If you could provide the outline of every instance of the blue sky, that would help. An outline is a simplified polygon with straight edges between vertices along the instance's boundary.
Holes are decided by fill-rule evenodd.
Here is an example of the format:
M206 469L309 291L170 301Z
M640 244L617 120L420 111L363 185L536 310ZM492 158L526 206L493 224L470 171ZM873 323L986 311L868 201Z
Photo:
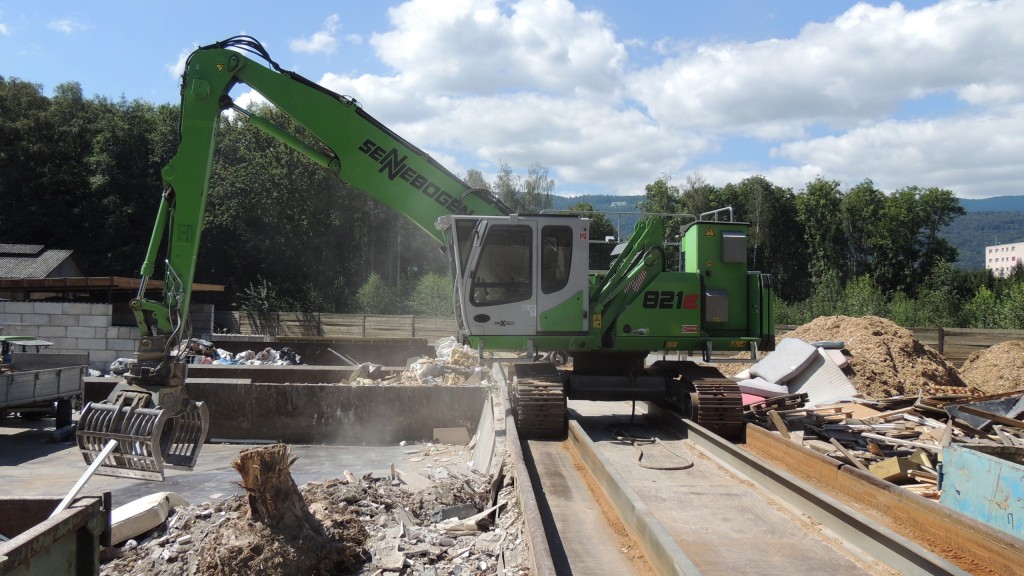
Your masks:
M908 185L945 187L964 199L1024 194L1024 2L973 0L892 3L807 0L780 1L612 0L413 0L409 2L310 1L291 3L256 1L230 7L188 0L171 3L0 0L0 75L42 84L47 95L61 82L78 81L86 95L177 103L181 63L193 48L238 34L254 35L281 65L360 101L369 112L459 174L476 168L491 176L504 161L523 173L532 162L547 167L559 194L642 194L645 185L664 175L681 187L694 178L721 185L758 174L797 191L818 176L837 181L846 189L868 178L887 193ZM240 89L234 96L242 103L259 98Z

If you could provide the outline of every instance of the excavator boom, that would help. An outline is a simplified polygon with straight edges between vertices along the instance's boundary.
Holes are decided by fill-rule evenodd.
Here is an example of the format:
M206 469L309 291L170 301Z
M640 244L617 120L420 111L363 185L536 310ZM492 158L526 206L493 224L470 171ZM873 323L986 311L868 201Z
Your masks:
M354 99L333 92L293 72L282 69L256 40L241 35L195 50L188 59L181 83L181 120L179 149L162 171L164 190L141 272L142 282L137 296L130 304L140 331L140 341L124 385L119 386L106 402L89 404L83 411L78 430L78 443L87 464L100 457L106 444L115 439L119 446L104 459L98 474L162 480L164 465L187 469L194 467L209 427L206 407L189 399L184 385L186 369L184 357L190 334L188 314L210 178L218 119L222 112L230 110L245 116L249 122L335 173L346 184L405 215L439 243L444 239L435 223L441 215L505 215L509 210L486 190L473 189L422 151L370 116ZM236 85L245 85L287 114L313 138L310 142L235 104L229 94ZM161 248L166 252L163 300L146 299L146 281L154 275ZM243 52L260 56L267 66L248 58Z

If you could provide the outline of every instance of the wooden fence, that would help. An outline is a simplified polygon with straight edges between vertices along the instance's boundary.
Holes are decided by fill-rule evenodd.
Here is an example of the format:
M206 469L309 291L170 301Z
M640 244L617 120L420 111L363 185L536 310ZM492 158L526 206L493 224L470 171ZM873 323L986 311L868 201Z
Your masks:
M1024 340L1024 330L995 330L952 328L943 328L909 328L919 342L936 350L950 363L959 368L974 353L988 348L999 343L1012 340ZM777 325L776 335L781 335L797 327L793 325Z
M281 336L299 337L303 336L337 338L425 338L429 343L446 336L456 336L457 330L454 318L399 315L342 314L283 312L278 314L275 323L254 322L243 313L232 313L239 334L271 334ZM1011 340L1024 340L1024 330L990 330L947 328L910 328L917 340L939 352L951 363L958 367L972 354L998 343ZM778 325L776 332L779 336L797 327L791 325Z
M422 338L431 343L442 337L458 335L455 318L433 317L410 315L380 315L282 312L278 314L275 321L255 320L242 313L233 313L239 334L270 334L280 336L299 337L304 336L346 339L351 338Z

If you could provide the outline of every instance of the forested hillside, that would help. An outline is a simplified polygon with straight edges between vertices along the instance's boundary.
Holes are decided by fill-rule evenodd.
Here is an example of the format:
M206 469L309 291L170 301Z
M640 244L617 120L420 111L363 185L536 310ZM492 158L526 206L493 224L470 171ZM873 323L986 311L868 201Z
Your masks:
M958 217L948 226L941 230L940 235L958 250L959 257L955 265L966 270L984 270L984 249L986 245L1011 243L1024 241L1024 195L1018 196L1007 196L983 199L961 199L960 203L967 213ZM605 212L613 223L621 222L623 230L627 233L638 219L612 213L640 210L636 207L644 200L644 196L589 195L569 198L555 197L553 204L554 209L564 209L577 202L587 202L596 210Z

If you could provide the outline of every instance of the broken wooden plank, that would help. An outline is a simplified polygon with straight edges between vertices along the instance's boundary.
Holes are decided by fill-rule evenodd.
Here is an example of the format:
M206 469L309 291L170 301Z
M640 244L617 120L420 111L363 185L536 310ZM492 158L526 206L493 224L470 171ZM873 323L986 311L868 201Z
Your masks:
M969 406L958 406L958 410L964 413L982 418L1005 425L1017 428L1024 429L1024 421L1008 418L1004 416Z
M923 448L927 450L938 451L942 448L933 444L929 444L921 442L917 442L894 438L883 435L866 432L863 432L862 436L882 441L887 443L908 446Z
M769 410L767 414L774 427L785 439L789 440L790 436L789 431L781 416L774 410Z
M870 472L869 468L862 463L859 459L855 457L849 452L846 449L842 444L832 437L829 442L834 446L853 464L860 469L866 472Z

